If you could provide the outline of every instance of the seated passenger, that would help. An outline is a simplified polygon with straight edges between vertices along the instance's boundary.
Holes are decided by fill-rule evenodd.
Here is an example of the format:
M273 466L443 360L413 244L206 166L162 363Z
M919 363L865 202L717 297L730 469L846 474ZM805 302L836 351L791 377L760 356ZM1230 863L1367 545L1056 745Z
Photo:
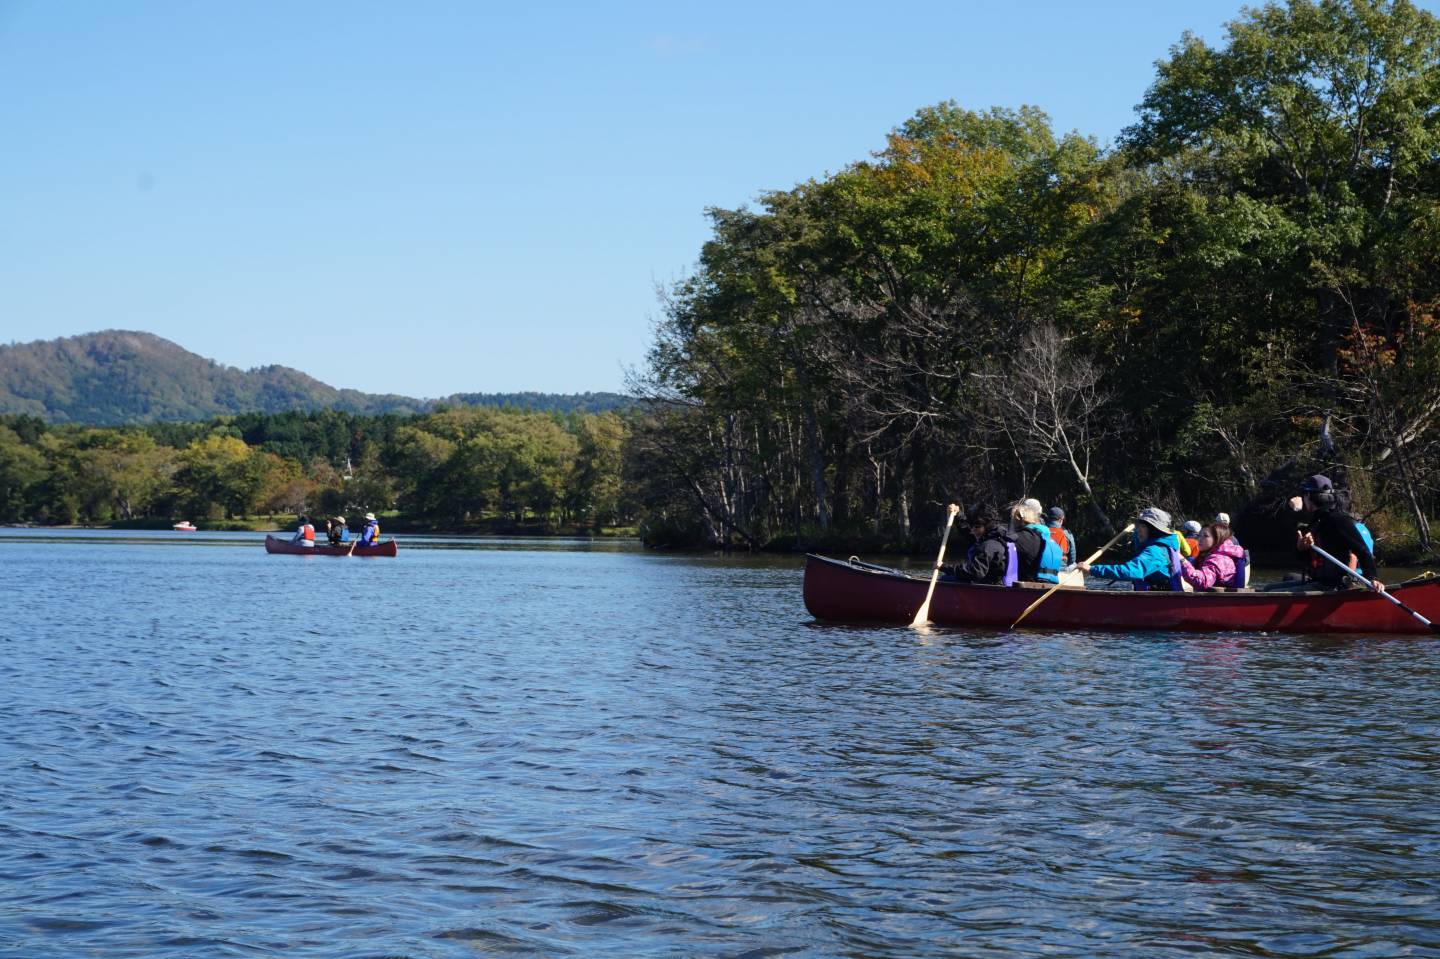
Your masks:
M1047 524L1051 538L1060 546L1062 555L1062 566L1070 566L1076 563L1078 557L1076 540L1073 534L1064 527L1065 513L1061 507L1052 505L1047 514Z
M1191 563L1181 564L1180 571L1182 578L1197 590L1207 590L1219 587L1242 587L1244 550L1234 538L1228 523L1213 522L1201 529L1198 539L1199 550L1198 557Z
M291 541L292 545L310 548L315 547L315 529L307 515L300 515L298 528Z
M1148 507L1140 512L1136 520L1134 541L1139 550L1128 562L1117 564L1079 564L1079 568L1099 578L1130 581L1137 589L1183 590L1184 584L1180 569L1184 562L1180 555L1178 537L1170 528L1171 518L1168 512L1155 507Z
M1182 555L1192 559L1198 555L1200 551L1198 540L1202 528L1200 522L1193 520L1189 520L1184 523L1179 532L1179 538Z
M1007 531L1001 528L998 511L991 505L976 505L967 513L967 522L975 541L963 562L942 565L942 571L960 582L1002 585L1009 586L1016 582L1018 566L1015 544Z
M363 529L360 537L359 545L364 546L370 546L375 545L379 542L380 528L378 521L373 513L365 513L366 524Z
M1015 503L1011 509L1011 532L1019 558L1019 579L1024 582L1058 583L1060 570L1063 562L1063 555L1060 545L1051 535L1049 527L1042 523L1038 501L1031 499Z

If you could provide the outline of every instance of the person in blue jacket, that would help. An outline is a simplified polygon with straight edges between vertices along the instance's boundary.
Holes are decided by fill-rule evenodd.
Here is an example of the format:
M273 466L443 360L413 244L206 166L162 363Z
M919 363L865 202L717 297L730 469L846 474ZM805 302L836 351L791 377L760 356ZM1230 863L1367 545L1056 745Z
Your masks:
M373 513L365 513L365 525L360 536L359 545L364 546L372 546L378 544L380 535L380 529L378 521Z
M1117 564L1079 564L1079 568L1098 578L1127 581L1134 584L1136 589L1183 590L1180 571L1181 555L1177 534L1170 529L1171 518L1168 512L1155 507L1148 507L1139 513L1135 525L1134 541L1139 550L1129 561Z

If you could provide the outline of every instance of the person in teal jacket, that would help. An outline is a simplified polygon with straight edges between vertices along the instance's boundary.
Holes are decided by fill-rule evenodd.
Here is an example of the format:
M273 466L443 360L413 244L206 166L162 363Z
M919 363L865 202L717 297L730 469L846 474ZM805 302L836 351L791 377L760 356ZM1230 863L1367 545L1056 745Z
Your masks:
M1183 590L1180 572L1181 555L1178 537L1170 528L1171 517L1165 510L1149 506L1137 516L1134 539L1139 551L1127 562L1116 564L1080 564L1079 568L1098 578L1129 581L1138 589Z

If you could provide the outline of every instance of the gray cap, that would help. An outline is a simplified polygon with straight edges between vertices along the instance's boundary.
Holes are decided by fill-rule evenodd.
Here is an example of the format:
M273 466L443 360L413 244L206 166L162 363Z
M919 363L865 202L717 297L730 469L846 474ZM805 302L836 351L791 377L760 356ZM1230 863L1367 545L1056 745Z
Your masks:
M1232 523L1229 514L1225 512L1218 512L1213 521L1218 524L1222 524L1228 526Z
M1064 510L1058 506L1052 506L1047 513L1049 519L1054 520L1064 520L1065 516Z
M1201 530L1201 525L1198 521L1190 520L1183 523L1183 528L1186 533L1193 535L1198 534Z
M1170 514L1165 510L1155 507L1147 507L1138 514L1138 521L1146 523L1162 532L1172 532Z

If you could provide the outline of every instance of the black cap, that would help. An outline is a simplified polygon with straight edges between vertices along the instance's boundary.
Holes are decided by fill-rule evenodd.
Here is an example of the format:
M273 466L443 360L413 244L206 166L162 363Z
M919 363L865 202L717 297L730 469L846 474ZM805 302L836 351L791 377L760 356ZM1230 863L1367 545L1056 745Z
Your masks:
M1065 517L1065 512L1060 506L1051 506L1047 512L1048 518L1052 520L1063 520Z
M1333 485L1331 481L1327 476L1320 474L1315 474L1305 478L1301 486L1302 492L1316 492L1324 490L1333 490Z

